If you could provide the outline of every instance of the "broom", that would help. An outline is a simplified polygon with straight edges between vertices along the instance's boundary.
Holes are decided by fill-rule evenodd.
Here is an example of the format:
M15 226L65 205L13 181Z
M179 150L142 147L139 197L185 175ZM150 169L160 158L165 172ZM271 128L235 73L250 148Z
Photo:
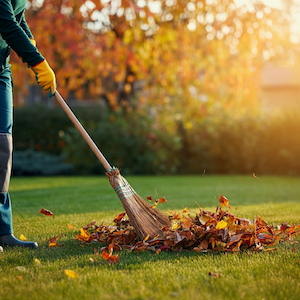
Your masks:
M152 237L162 233L162 228L170 225L169 219L161 212L155 209L141 197L137 194L124 177L120 173L119 169L111 166L76 117L57 90L54 96L87 143L91 149L95 154L106 170L106 175L108 178L111 185L119 197L131 223L135 229L137 235L141 240L148 236Z

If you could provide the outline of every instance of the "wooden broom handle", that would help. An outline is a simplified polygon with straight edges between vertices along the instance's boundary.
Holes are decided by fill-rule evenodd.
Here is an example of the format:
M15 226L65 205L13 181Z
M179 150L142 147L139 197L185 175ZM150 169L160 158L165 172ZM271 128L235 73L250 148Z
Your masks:
M107 171L110 171L112 168L108 162L94 142L76 117L67 104L61 96L57 90L56 91L54 95L54 96L68 116L78 130L89 146L94 153Z

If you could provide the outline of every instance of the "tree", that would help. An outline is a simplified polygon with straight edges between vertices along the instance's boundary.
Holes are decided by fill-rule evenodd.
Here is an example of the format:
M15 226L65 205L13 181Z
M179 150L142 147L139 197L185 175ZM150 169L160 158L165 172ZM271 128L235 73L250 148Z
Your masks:
M289 14L267 7L258 1L254 1L250 6L237 7L232 0L210 0L202 1L172 0L152 1L140 0L136 1L58 0L31 0L27 10L27 20L37 41L37 46L56 72L59 89L64 96L73 91L80 100L86 97L103 97L114 110L119 106L134 107L150 104L156 112L167 110L169 115L185 124L195 117L204 116L212 110L229 110L233 113L240 113L244 110L256 111L257 107L257 80L262 63L271 59L277 59L285 50L292 47L288 38ZM15 85L17 89L24 89L30 73L16 64L16 57L13 58L13 70L16 75ZM289 0L285 2L288 8L292 5Z

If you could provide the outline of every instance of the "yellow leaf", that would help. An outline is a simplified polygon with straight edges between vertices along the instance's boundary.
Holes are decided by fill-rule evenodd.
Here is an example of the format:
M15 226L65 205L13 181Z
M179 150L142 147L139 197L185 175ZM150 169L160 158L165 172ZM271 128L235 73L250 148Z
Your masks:
M156 199L152 207L152 208L156 208L156 207L158 204L158 200Z
M226 222L222 220L223 221L218 222L216 226L217 231L218 230L223 229L227 227L227 222Z
M75 229L75 226L70 224L69 224L66 226L70 229Z
M64 271L66 275L70 278L77 278L80 276L74 271L70 270L66 270Z
M34 264L37 265L41 265L41 263L39 259L35 258L34 260Z
M181 227L179 226L181 225L174 223L171 228L171 230L175 230Z
M20 236L20 240L22 241L26 241L27 239L22 233Z

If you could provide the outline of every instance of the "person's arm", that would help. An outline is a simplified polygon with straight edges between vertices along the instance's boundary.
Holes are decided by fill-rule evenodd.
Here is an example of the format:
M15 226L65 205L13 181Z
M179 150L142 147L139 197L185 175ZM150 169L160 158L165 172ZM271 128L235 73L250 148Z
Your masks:
M0 33L2 37L6 42L17 54L20 57L29 65L36 75L36 79L39 85L43 87L44 90L49 90L49 95L50 97L54 95L56 88L56 84L55 75L53 71L50 67L47 62L30 40L27 34L17 21L15 16L13 10L10 0L0 0ZM23 21L26 22L24 18L23 17ZM32 36L31 31L30 34Z
M20 15L15 18L20 21L19 22L19 23L21 27L25 32L26 34L30 39L34 39L34 37L28 26L27 22L26 21L24 11L20 14Z
M29 32L25 31L19 24L13 12L13 8L11 4L10 0L0 0L0 32L2 37L11 48L26 62L31 66L35 66L36 65L44 60L43 56L40 54L36 48L31 42L28 34L33 37L27 25ZM26 21L23 18L23 26Z

